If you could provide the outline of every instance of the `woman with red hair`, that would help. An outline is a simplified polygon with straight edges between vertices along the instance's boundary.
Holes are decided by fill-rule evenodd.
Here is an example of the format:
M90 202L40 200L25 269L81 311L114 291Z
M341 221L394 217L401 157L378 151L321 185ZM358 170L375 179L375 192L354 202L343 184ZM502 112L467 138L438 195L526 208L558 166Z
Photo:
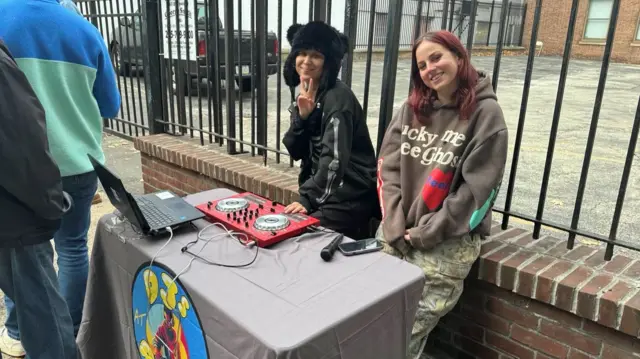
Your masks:
M508 147L508 136L506 124L488 75L474 68L465 49L457 37L446 31L429 32L419 38L412 50L411 80L413 88L407 101L394 116L385 134L378 160L378 192L383 218L376 236L384 242L385 251L422 268L427 278L417 310L409 348L408 358L418 358L422 353L427 337L439 320L455 306L463 290L463 282L480 253L481 240L490 234L492 206L499 190L504 171Z

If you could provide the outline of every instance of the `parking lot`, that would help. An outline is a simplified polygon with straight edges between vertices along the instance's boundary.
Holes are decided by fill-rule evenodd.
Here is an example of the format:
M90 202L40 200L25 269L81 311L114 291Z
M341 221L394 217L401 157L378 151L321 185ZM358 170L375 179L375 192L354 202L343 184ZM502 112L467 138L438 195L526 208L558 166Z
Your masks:
M608 234L613 215L632 125L640 91L640 66L611 63L599 118L599 124L583 204L579 227L595 233ZM572 60L569 68L544 215L545 219L569 226L571 221L595 99L600 70L600 62L594 61ZM536 212L557 92L562 59L557 57L538 57L535 61L513 202L512 210L533 216ZM502 57L497 94L510 130L510 145L512 151L520 110L527 57ZM268 145L275 148L282 134L288 127L288 108L290 101L290 91L281 81L281 104L277 104L277 77L273 76L268 79L267 109ZM634 234L640 231L639 217L640 209L640 179L637 166L633 167L629 181L624 208L618 231L618 238L636 242L640 241ZM145 103L144 78L121 77L124 112L122 118L133 119L135 109L137 122L146 121L146 111L138 106ZM374 62L371 67L370 89L367 108L368 124L372 140L376 141L379 115L383 62ZM209 119L213 117L204 87L199 98L196 92L185 98L187 124L209 130ZM242 128L238 117L236 124L236 136L251 142L251 93L242 93L243 101L236 101L236 115L241 114L238 105L242 103ZM408 92L409 60L399 60L394 103L394 110L401 106ZM352 88L363 104L366 62L354 62ZM494 58L476 56L471 59L478 69L492 74ZM495 206L503 208L511 164L510 152L504 183ZM174 101L174 118L177 122L177 105ZM277 132L278 111L280 114L280 133ZM194 137L199 138L199 131L194 131ZM223 96L223 115L226 113ZM129 101L129 112L125 109Z

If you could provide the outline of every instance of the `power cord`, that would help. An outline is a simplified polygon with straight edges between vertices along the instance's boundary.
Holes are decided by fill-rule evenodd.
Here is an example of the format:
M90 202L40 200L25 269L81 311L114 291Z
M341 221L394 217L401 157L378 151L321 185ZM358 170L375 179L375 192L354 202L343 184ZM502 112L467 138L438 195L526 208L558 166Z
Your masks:
M183 253L187 253L193 257L188 266L190 266L194 259L198 259L207 264L230 268L240 268L250 266L256 261L259 251L259 247L255 241L249 240L248 236L244 233L229 230L222 223L212 223L199 231L197 239L186 244L181 250ZM249 248L253 246L256 248L255 253L251 261L241 264L230 264L214 262L207 259L199 255L202 251L213 238L230 236L233 238L237 239L239 244ZM200 240L204 240L206 242L197 253L194 253L188 249ZM205 231L213 227L221 228L224 232L211 235L211 237L205 237ZM243 242L240 237L244 238Z

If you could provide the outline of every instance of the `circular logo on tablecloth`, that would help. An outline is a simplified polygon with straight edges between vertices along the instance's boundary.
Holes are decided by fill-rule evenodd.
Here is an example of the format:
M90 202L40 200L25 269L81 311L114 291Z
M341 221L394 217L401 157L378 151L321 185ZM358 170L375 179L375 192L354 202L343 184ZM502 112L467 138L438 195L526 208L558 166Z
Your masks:
M134 334L140 359L204 359L209 358L203 329L190 297L185 289L168 268L155 263L150 267L148 262L139 267L134 277L132 285L132 313Z

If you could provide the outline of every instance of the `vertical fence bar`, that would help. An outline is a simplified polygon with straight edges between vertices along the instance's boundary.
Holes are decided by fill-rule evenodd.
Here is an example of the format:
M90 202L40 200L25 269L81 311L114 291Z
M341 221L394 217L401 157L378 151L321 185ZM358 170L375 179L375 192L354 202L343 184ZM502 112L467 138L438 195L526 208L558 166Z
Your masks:
M185 39L186 51L185 71L186 75L183 80L186 80L187 97L189 106L188 111L188 115L189 129L190 137L193 138L193 114L192 97L191 56L191 49L192 51L191 40L192 36L197 36L191 32L190 27L189 14L190 10L188 4L188 0L184 0L184 6L186 10L185 15L185 29L183 33L183 38ZM194 60L195 67L196 73L198 69L197 64L197 56Z
M206 91L207 99L208 127L209 127L209 144L213 143L213 136L215 125L214 119L215 117L215 113L213 109L212 90L211 82L213 81L212 76L213 76L212 69L213 65L209 56L212 52L211 33L212 35L211 22L211 15L210 15L212 3L211 1L208 7L205 3L204 5L205 9L205 29L204 34L205 48L206 48L204 56L205 56L206 75L207 93Z
M298 0L293 0L293 12L292 10L293 22L294 24L297 23L298 11Z
M138 60L142 61L142 68L144 69L148 63L145 61L144 52L147 47L146 42L147 40L145 36L140 36L140 43L141 49L138 51L136 51L136 77L138 97L139 108L140 114L140 124L144 126L145 118L149 119L145 115L143 110L145 102L143 102L142 95L142 89L140 77L140 69L138 65ZM136 0L136 5L138 6L139 22L140 26L139 30L141 31L144 26L147 26L143 23L145 22L144 14L145 10L143 4L138 0ZM146 136L146 132L145 128L141 128L142 136ZM138 136L138 127L135 127L136 136ZM131 5L133 9L133 0L132 0ZM141 57L137 55L141 53ZM147 122L147 126L151 126ZM135 39L133 44L136 44ZM144 84L144 77L142 81ZM137 45L135 45L135 46L137 50ZM106 3L104 6L106 7Z
M347 0L345 4L346 9L346 14L344 22L345 35L349 38L349 47L348 52L343 62L341 80L351 88L352 83L354 51L357 36L358 16L359 0Z
M257 143L262 146L267 146L267 84L266 78L267 68L266 58L267 22L267 11L268 7L267 0L256 0L256 25L257 49L258 67L256 72L257 82ZM258 154L266 157L266 150L262 149L258 149Z
M402 18L403 4L404 0L390 0L389 12L387 22L387 28L389 31L385 47L382 84L380 103L380 110L377 139L377 153L379 153L385 131L389 120L393 114L393 108L395 89L397 66L399 50L398 42L399 43L401 28L401 21L398 20Z
M167 120L172 123L171 129L171 133L175 133L176 129L175 122L174 80L175 66L173 57L172 38L170 35L171 29L171 16L165 16L165 13L160 15L166 18L166 28L163 28L163 34L167 39L167 47L163 49L167 56L163 62L164 62L166 69L169 73L169 79L166 81L170 86L169 91L169 116ZM166 11L169 11L170 7L170 0L160 0L165 2ZM126 83L125 85L125 93L126 91ZM118 6L116 2L116 7Z
M242 52L244 50L242 45L244 42L243 35L242 22L242 0L237 0L238 26L238 35L237 52L236 52L238 64L237 71L239 91L238 108L238 115L239 137L240 141L244 141L244 127L243 94L244 90L243 85L244 81L243 80L244 76L242 68L243 67ZM240 149L240 153L244 153L244 146L242 142L239 145ZM253 83L250 84L253 86Z
M447 28L447 10L448 12L449 2L450 0L443 0L442 7L441 27L442 30L446 30ZM451 1L455 1L456 0L451 0Z
M417 8L415 17L414 22L413 36L412 37L413 42L415 42L422 32L421 26L422 26L422 15L423 4L424 0L418 0Z
M524 31L525 26L526 22L526 16L528 5L529 4L525 3L522 9L523 9L520 21L520 31L518 43L518 46L522 46Z
M117 56L112 56L113 65L115 66L118 61L120 57L119 52L119 45L115 45L114 41L116 41L115 37L114 39L109 39L109 43L112 52L118 51L113 54ZM121 88L121 84L120 73L116 73L117 81L117 86L120 93ZM110 13L114 13L113 3L111 1L109 4L109 9ZM120 106L120 114L124 114L124 109L123 105L124 101L121 101ZM114 19L114 17L111 17L112 28L116 30ZM116 127L119 128L119 122L115 120ZM113 128L113 120L108 123ZM107 7L105 3L105 13ZM158 13L157 9L155 13ZM116 31L114 31L114 36ZM157 26L157 20L156 23ZM111 47L114 46L114 48Z
M96 28L99 28L98 19L97 17L98 13L96 3L97 0L93 1L90 1L88 5L89 5L89 9L90 21Z
M119 76L124 74L129 77L131 76L130 69L130 51L127 51L129 63L129 69L127 66L123 66L124 64L124 58L122 54L123 44L123 36L122 31L125 30L125 34L127 41L129 38L129 26L132 26L134 24L126 24L126 26L122 26L123 30L118 31L119 40L120 48L119 52L120 62L119 60L121 74ZM126 113L126 118L129 122L131 118L130 103L131 99L129 96L129 89L126 78L122 79L122 83L124 90L124 100ZM116 9L117 13L121 13L120 6L120 2L116 2ZM122 123L122 132L126 133L125 127L125 123ZM131 134L131 126L129 123L129 134ZM125 117L125 111L122 111L122 117ZM126 22L128 19L128 17L122 17ZM122 88L119 88L120 92L122 92ZM121 6L125 7L124 2ZM119 132L118 124L116 127Z
M163 120L162 88L160 72L160 31L158 21L159 5L157 0L146 0L145 5L145 20L143 26L146 26L147 42L147 48L144 53L146 66L144 66L145 80L147 106L150 134L156 134L164 132L164 125L156 120Z
M506 19L505 29L505 33L508 31L511 19L511 15L512 1L509 1L508 3L508 7ZM513 36L514 35L510 34L511 36L509 37L508 46L512 46L512 40Z
M234 0L225 0L224 22L225 32L225 73L226 97L227 137L228 135L227 146L227 153L232 154L236 154L236 142L230 139L235 139L236 135L235 110L235 101L234 70L235 58L234 47L235 43L234 16L233 10Z
M184 135L186 132L186 111L185 98L186 94L184 92L186 72L185 67L185 59L182 58L182 45L180 37L182 19L181 21L179 12L180 6L180 0L173 0L176 11L176 34L175 34L177 45L177 59L175 59L174 75L177 88L176 95L177 93L178 109L178 122L181 126L177 128L180 134Z
M292 13L293 17L293 24L295 24L297 23L298 13L298 0L293 0L293 9ZM289 164L292 168L294 164L294 162L293 157L289 156ZM280 41L280 42L284 41L284 39Z
M210 49L207 55L208 56L213 58L213 64L210 58L209 62L212 68L212 76L213 102L210 95L209 100L212 104L214 112L214 133L219 134L223 134L222 104L220 84L220 58L219 54L221 53L220 38L220 22L218 0L213 1L209 1L211 31L206 35L212 37L212 49ZM225 141L222 137L218 137L217 140L221 147Z
M471 59L475 35L475 27L477 8L478 3L477 0L472 0L471 11L471 16L470 16L467 39L467 49L468 55Z
M410 45L413 46L416 42L418 38L422 33L422 12L423 4L424 0L418 0L416 12L414 19L414 24L412 37L412 41ZM413 83L410 76L408 80L409 82L409 88L408 90L410 94L413 89Z
M427 15L427 19L429 19L430 13L431 4L431 0L427 0L427 9L426 13ZM425 25L423 30L426 32L428 32L430 27L428 22L429 21L425 22Z
M601 106L604 93L612 49L619 10L620 0L613 0L612 8L609 23L607 36L596 95L594 103L594 107L584 156L582 169L577 192L571 224L571 229L577 229L579 221L586 183L597 130ZM576 235L570 232L568 237L567 248L571 249L573 248Z
M618 226L625 198L628 183L635 153L640 127L640 98L639 96L637 107L633 124L623 171L622 175L617 199L611 226L609 235L609 239L613 241L616 240ZM605 260L609 261L613 255L614 244L608 243L605 252Z
M277 78L276 109L277 109L276 116L276 149L279 151L281 147L281 109L282 95L281 91L282 87L282 66L280 65L282 62L282 53L281 55L282 45L281 47L282 42L283 26L282 21L283 7L282 0L278 0L277 7L277 38L279 39L278 44L278 57ZM280 153L276 151L276 163L280 163Z
M313 0L313 20L318 21L325 21L326 23L327 15L327 0Z
M202 107L201 84L201 74L200 67L202 59L200 52L200 47L199 18L199 13L198 2L194 0L193 5L195 27L195 31L193 35L196 40L196 59L195 61L197 86L198 106L198 120L200 143L202 145L204 145L204 129ZM202 9L207 13L203 3ZM208 76L207 79L208 82Z
M536 5L531 33L530 48L527 61L522 98L516 134L508 185L506 195L505 209L502 220L502 229L507 229L509 220L509 211L511 210L513 193L514 192L518 163L524 129L525 120L531 83L535 57L535 48L537 40L541 13L542 0L536 0Z
M375 25L375 11L377 4L377 0L370 0L369 23L369 28L367 44L368 44L367 50L365 70L364 94L363 105L364 118L367 119L367 111L368 107L369 93L371 73L372 55L373 39L374 32L372 30Z
M505 31L506 23L507 12L505 10L507 6L508 0L503 0L501 7L501 14L499 30L494 63L494 67L492 75L492 84L494 92L497 92L497 90L501 61Z
M256 34L255 11L256 9L255 0L251 0L251 10L250 14L251 28L251 78L252 85L251 98L251 143L257 143L256 136L256 127L257 123L256 110L256 91L255 91L257 83L256 80L256 69L257 71L256 62L257 64L256 57L257 52L256 45ZM251 155L255 157L256 149L253 145L251 148Z
M454 31L453 24L454 15L455 7L455 0L450 0L450 8L448 13L449 17L448 24L448 30L449 32L453 32Z
M491 7L489 22L489 25L487 35L486 46L489 46L490 42L491 33L493 22L493 18L495 6L495 0L492 0Z
M564 47L564 51L558 88L553 116L547 153L536 216L538 222L534 223L533 238L539 238L541 227L540 221L542 220L548 187L549 179L555 146L562 105L572 46L578 6L580 0L573 0L570 15L566 38Z

